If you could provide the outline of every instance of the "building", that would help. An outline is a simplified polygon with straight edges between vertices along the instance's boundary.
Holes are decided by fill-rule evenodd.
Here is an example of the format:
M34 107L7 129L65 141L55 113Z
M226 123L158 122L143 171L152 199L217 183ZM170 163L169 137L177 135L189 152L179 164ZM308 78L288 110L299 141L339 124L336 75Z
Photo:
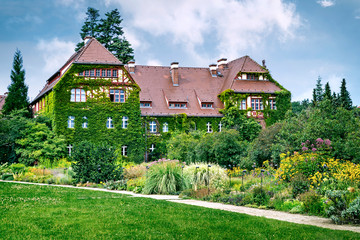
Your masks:
M275 81L271 76L265 66L261 66L248 56L242 57L229 62L224 58L206 68L186 67L180 67L178 62L174 62L167 66L147 66L137 65L132 61L127 64L123 64L94 38L85 37L85 46L77 52L52 76L48 79L45 86L31 103L34 113L43 113L52 118L55 132L66 136L70 145L82 140L105 141L121 146L121 153L135 160L148 151L152 152L156 147L156 139L177 129L196 129L208 132L221 131L222 126L221 121L223 115L221 111L232 106L236 107L241 111L245 111L249 117L257 118L261 124L265 126L265 121L281 116L287 109L277 105L278 101L290 103L290 93Z
M4 93L4 95L0 95L0 112L2 110L5 103L5 99L6 99L8 93Z

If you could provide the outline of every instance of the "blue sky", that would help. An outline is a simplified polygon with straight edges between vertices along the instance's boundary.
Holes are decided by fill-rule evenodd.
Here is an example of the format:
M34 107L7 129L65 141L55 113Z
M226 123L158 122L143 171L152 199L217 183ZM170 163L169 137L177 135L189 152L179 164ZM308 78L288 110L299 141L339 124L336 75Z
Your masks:
M72 54L76 43L80 41L79 32L84 20L86 9L90 6L100 10L101 18L106 12L118 8L122 17L125 34L135 50L136 64L167 65L176 60L183 66L200 66L205 67L223 57L229 60L248 55L260 63L264 59L274 78L292 93L292 101L312 98L312 90L315 86L317 77L321 76L323 85L328 81L333 91L339 92L341 79L345 77L354 105L360 105L360 76L357 72L360 66L360 1L356 0L185 0L181 1L171 0L103 0L1 0L0 9L0 94L6 92L9 84L14 52L17 48L22 52L30 98L34 98L44 85L46 81Z

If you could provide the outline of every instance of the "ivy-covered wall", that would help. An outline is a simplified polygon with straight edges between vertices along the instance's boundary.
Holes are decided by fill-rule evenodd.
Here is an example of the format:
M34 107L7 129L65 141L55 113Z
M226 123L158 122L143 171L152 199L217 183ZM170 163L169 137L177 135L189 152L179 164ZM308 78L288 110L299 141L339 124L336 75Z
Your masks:
M123 103L115 102L111 102L107 92L103 91L103 88L107 88L114 85L110 79L103 78L93 79L76 76L78 73L88 69L97 69L122 68L124 74L128 74L123 67L103 65L81 65L73 64L67 72L62 77L49 94L45 96L47 102L44 113L52 118L55 132L65 136L69 144L75 144L81 141L86 140L93 142L106 142L119 148L124 145L128 146L127 151L128 158L136 162L142 162L145 147L144 142L144 133L142 125L140 108L139 93L140 89L133 81L116 87L126 88L126 101ZM93 91L93 98L87 98L87 102L70 102L71 89L80 87L86 91ZM75 117L75 124L74 128L68 128L68 122L69 116ZM123 116L128 117L128 124L127 128L122 128L122 120ZM113 128L107 128L106 124L108 116L112 118ZM87 121L87 128L82 127L83 122Z

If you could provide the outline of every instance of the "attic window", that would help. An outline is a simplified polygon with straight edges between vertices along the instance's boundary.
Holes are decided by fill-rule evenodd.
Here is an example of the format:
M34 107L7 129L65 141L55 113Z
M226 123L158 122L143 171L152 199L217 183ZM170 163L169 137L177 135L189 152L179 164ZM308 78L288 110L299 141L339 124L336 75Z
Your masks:
M140 102L140 108L151 108L152 107L151 102L142 102L144 101Z
M170 102L169 104L169 108L178 109L186 109L187 107L187 103L183 102Z
M201 106L202 109L212 109L213 107L213 103L202 103Z
M254 74L247 74L247 79L250 80L259 80L259 76L257 76Z

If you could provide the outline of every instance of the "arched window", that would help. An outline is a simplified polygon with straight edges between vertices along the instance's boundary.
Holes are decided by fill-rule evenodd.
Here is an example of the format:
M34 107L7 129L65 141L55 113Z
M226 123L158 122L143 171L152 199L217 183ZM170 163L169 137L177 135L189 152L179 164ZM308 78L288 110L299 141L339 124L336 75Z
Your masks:
M122 128L125 129L127 128L128 124L128 117L127 116L123 116L122 119Z
M69 116L68 119L68 128L74 128L75 122L75 117L73 116Z
M157 131L157 126L155 121L151 121L149 127L150 125L150 133L156 133Z
M113 121L111 117L109 117L107 118L106 127L110 129L111 128L113 128Z
M212 133L212 127L210 122L208 122L206 126L207 126L207 133Z
M163 125L163 132L168 132L169 128L168 130L168 124L166 121Z
M88 126L88 124L87 117L85 116L83 117L84 121L82 124L82 128L87 128Z

